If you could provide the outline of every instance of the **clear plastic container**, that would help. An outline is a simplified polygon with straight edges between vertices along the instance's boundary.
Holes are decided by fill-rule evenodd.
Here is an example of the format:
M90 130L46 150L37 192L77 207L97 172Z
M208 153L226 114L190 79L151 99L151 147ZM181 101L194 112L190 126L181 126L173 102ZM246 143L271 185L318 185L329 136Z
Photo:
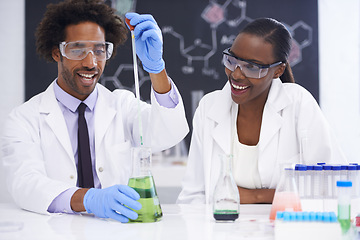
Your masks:
M357 190L359 183L357 177L357 166L355 165L348 165L347 168L347 180L352 182L352 191L351 195L354 199L357 195Z
M340 175L340 179L341 181L345 181L349 180L347 178L347 165L341 165Z
M299 197L301 198L305 198L306 196L306 179L307 169L306 165L300 164L296 164L295 167L295 176L296 186L298 190Z
M346 234L349 230L351 226L351 200L352 182L350 181L337 181L338 195L338 220L341 226L341 227L343 234Z
M339 181L341 181L340 177L341 175L340 176L341 170L341 166L339 165L333 165L332 168L332 180L333 186L332 193L333 195L331 196L336 199L338 195L338 191L336 186L336 182Z
M329 199L333 198L333 188L332 171L332 166L330 165L323 165L323 187L324 193L323 191L323 196L325 199Z
M305 192L305 197L311 199L309 198L313 198L313 180L312 181L313 177L314 171L314 166L310 165L306 165L307 168L305 176L305 185L306 183Z
M317 199L322 199L323 197L323 174L322 169L323 171L323 166L321 165L315 165L313 166L312 181L313 190L312 193L312 198Z

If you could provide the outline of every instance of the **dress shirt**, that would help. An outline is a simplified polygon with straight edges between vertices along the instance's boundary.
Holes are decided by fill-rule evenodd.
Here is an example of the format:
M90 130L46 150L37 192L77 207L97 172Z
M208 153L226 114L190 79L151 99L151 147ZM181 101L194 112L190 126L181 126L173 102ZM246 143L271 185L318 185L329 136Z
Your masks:
M75 159L76 167L78 162L77 140L78 116L77 109L81 101L67 93L58 85L56 80L54 87L54 92L60 108L64 116L66 123ZM94 117L94 111L96 104L98 93L96 86L93 92L83 101L87 106L85 113L85 117L87 122L89 134L92 168L94 179L94 188L101 188L101 184L96 172L95 159ZM48 208L48 212L54 213L59 212L74 213L71 208L70 203L71 198L75 191L79 189L77 186L72 188L68 189L56 197L52 202ZM157 102L162 106L168 108L174 108L179 102L179 98L171 80L171 89L168 93L161 94L154 92Z

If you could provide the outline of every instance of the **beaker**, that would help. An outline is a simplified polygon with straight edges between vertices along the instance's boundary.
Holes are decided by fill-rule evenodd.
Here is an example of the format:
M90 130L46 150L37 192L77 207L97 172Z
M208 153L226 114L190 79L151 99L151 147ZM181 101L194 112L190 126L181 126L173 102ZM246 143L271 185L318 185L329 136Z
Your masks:
M131 178L129 179L128 186L132 187L135 191L139 193L140 197L138 201L142 204L142 208L134 211L138 213L138 218L134 220L129 219L129 222L156 222L161 220L162 216L162 212L159 200L157 194L154 180L150 170L151 166L151 159L152 155L151 148L145 147L133 147L131 150L132 164L133 166Z
M277 185L274 197L270 214L270 220L275 220L277 211L301 211L301 206L300 199L297 188L295 180L294 169L290 167L282 167L282 171L279 183Z
M220 175L215 188L213 198L213 215L216 221L234 221L238 218L239 214L240 202L240 198L237 186L232 175L232 155L219 154L219 157L221 161L221 170Z

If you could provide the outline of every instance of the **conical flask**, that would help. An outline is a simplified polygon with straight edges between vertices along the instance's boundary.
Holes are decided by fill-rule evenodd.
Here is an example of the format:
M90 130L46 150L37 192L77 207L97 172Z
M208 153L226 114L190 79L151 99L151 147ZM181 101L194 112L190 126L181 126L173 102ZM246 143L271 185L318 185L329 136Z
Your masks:
M277 211L301 211L301 204L295 179L295 170L291 167L282 167L281 175L280 180L276 188L271 210L270 215L270 220L275 220Z
M140 199L137 201L142 204L142 208L139 210L135 210L138 214L138 218L134 220L129 219L129 222L156 222L161 220L162 216L162 212L159 200L157 194L154 180L150 170L151 166L151 159L152 153L150 148L146 147L134 147L131 149L133 168L131 177L127 185L131 187L140 194Z
M214 191L213 200L213 211L214 217L216 221L234 221L238 218L239 214L240 202L240 198L237 186L233 178L232 173L232 155L219 154L221 162L221 172Z

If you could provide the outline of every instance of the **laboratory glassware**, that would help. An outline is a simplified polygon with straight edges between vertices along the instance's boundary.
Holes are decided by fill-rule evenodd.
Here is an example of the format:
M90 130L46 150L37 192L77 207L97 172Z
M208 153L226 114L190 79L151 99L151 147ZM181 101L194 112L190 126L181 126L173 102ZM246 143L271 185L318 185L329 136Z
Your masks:
M221 171L217 183L215 187L213 198L213 215L216 221L235 221L239 216L240 198L237 186L234 179L232 175L232 155L219 154L219 156L221 163Z
M152 155L151 148L145 147L134 147L131 149L132 157L132 166L133 166L131 179L129 179L128 186L132 187L136 191L140 194L140 198L138 201L142 204L142 208L139 210L135 210L138 214L138 218L134 220L129 219L129 222L156 222L161 220L162 216L162 211L159 199L157 193L155 183L150 169L151 167L151 159Z
M294 169L291 167L281 166L282 172L281 170L281 175L280 180L276 188L270 214L270 220L275 220L277 211L301 211L301 204L299 195L298 190L296 185Z
M352 182L350 181L337 181L336 185L338 189L338 220L340 224L343 234L347 233L351 226L351 200Z

